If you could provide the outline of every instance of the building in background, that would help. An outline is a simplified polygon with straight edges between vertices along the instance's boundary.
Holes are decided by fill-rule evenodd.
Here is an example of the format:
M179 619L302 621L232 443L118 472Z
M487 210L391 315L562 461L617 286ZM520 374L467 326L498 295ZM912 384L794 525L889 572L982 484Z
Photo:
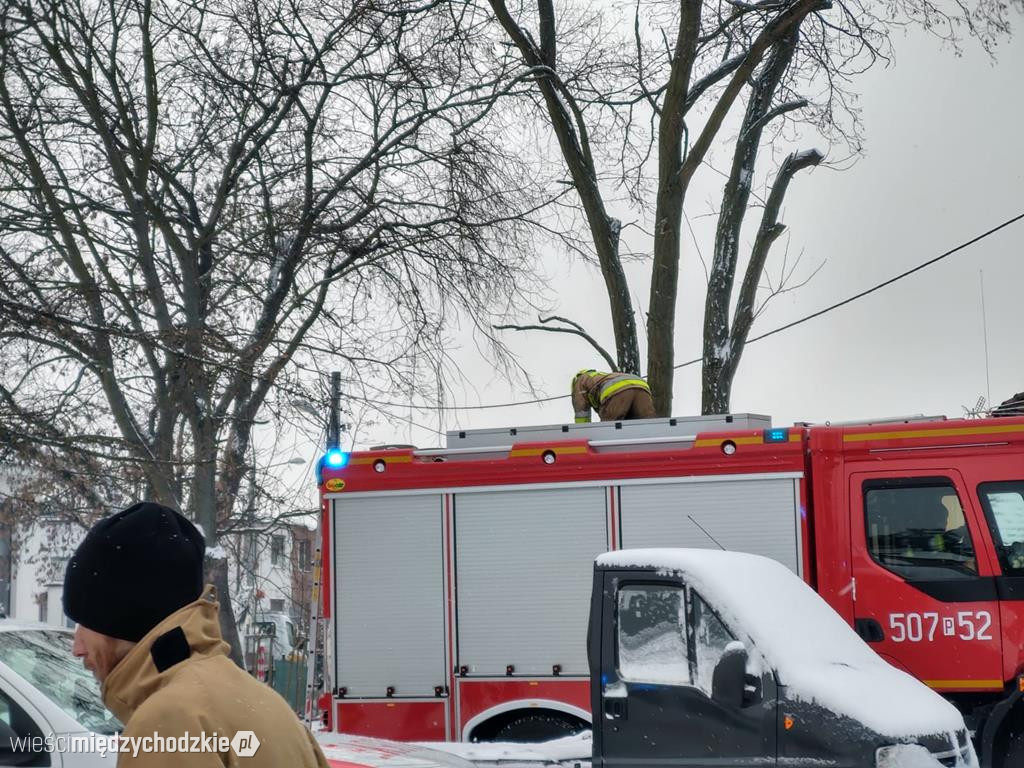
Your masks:
M6 481L6 475L0 470L0 618L10 616L12 590L11 589L12 565L11 561L12 549L12 506Z
M64 616L62 603L63 583L68 561L85 534L85 528L63 520L52 519L26 523L21 521L14 526L11 565L11 602L9 616L18 620L43 622L55 626L73 627L74 623Z
M29 520L19 509L18 500L11 490L10 471L0 467L0 616L61 626L73 626L63 614L62 599L64 574L71 555L86 533L86 528L63 518ZM258 531L222 537L221 543L229 559L229 573L236 575L231 586L233 604L241 635L256 613L276 613L290 617L301 637L308 622L312 583L312 558L315 531L303 524L289 523Z
M292 523L275 528L268 532L251 532L239 535L227 546L235 578L232 586L236 617L242 626L248 625L254 617L269 614L287 615L303 633L308 622L312 587L312 564L316 531L301 523Z

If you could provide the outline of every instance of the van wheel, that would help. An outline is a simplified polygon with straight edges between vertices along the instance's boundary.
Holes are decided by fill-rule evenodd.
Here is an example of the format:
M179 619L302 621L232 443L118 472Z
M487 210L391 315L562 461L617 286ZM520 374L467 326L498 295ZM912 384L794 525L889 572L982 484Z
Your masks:
M572 735L585 729L587 725L555 715L542 713L531 713L519 716L509 721L495 733L494 740L501 742L540 742Z
M1007 750L1000 765L1004 768L1013 768L1024 765L1024 731L1018 731L1010 735L1007 745Z

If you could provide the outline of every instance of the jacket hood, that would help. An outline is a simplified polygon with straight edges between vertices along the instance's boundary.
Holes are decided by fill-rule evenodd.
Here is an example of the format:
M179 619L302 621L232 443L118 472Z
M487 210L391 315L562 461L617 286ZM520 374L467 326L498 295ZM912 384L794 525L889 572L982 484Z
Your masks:
M145 635L133 649L110 672L101 688L104 704L125 724L141 704L170 681L180 668L175 664L160 670L154 656L154 643L160 643L178 627L183 632L188 648L182 659L198 659L229 654L229 645L222 639L219 622L219 605L215 588L209 584L199 599L185 606L167 617ZM180 633L172 633L179 638Z

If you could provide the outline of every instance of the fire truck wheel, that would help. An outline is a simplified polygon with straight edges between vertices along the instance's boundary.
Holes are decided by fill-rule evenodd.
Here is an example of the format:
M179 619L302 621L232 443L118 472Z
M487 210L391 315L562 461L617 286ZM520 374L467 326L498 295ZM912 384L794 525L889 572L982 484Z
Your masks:
M510 721L497 731L494 741L521 742L539 742L571 735L580 731L582 727L574 720L570 720L555 714L537 713L530 713L518 717Z

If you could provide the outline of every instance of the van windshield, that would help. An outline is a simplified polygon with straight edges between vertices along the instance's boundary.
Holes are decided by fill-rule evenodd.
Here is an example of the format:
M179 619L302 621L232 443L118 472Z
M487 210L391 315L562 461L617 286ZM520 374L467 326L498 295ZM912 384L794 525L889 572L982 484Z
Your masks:
M29 683L87 730L99 734L111 735L122 730L123 726L103 705L98 685L92 675L72 654L72 634L56 630L34 630L0 631L0 660Z

